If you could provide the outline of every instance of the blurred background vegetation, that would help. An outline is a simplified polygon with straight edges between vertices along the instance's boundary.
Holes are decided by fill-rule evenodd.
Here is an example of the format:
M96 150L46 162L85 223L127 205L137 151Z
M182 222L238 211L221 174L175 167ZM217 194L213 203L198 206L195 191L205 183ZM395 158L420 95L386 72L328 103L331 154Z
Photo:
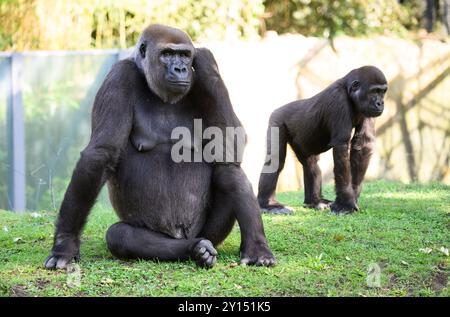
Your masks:
M49 50L132 47L144 25L156 22L176 26L188 32L195 41L256 38L271 29L280 33L293 32L308 36L333 37L342 34L354 36L363 36L388 32L403 36L425 25L423 19L426 1L416 0L403 1L391 0L339 0L335 1L313 0L192 0L183 1L173 0L131 0L125 1L103 0L72 0L68 1L50 0L0 0L0 50ZM436 19L438 28L442 26L441 19ZM446 9L441 5L439 12Z
M268 29L283 32L301 33L306 35L332 37L342 34L356 36L388 32L404 35L407 30L415 29L419 26L420 14L421 1L411 1L408 6L401 5L395 0L349 0L341 1L301 0L266 0L265 4L266 8L266 24Z

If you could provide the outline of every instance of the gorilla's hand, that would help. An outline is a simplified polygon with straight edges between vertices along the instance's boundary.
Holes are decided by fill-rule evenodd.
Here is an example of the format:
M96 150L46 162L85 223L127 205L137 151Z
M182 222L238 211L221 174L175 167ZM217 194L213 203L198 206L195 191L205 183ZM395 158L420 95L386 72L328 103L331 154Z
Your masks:
M206 268L210 268L214 266L217 260L217 252L213 245L210 241L206 239L201 239L195 246L192 251L191 258L193 258L197 264L201 267Z
M241 251L241 256L240 265L244 265L268 266L268 267L276 265L276 260L266 243L262 243L260 244L247 247L243 247Z
M79 261L80 256L79 253L80 242L78 237L67 235L63 235L59 234L56 239L50 256L46 259L44 264L45 268L50 269L64 269L72 260Z

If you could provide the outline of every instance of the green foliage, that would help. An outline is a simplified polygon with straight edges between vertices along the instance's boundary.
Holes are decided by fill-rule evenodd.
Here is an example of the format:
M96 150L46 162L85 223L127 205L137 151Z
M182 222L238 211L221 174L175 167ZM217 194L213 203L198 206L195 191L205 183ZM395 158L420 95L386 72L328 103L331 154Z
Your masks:
M240 237L238 225L220 247L217 265L210 270L201 269L189 262L122 261L114 258L107 249L104 236L107 228L118 220L112 211L98 206L94 209L82 238L81 257L81 278L79 287L68 287L66 271L50 271L43 269L42 264L50 249L53 239L55 212L45 212L22 216L5 211L0 213L0 296L20 295L37 296L441 296L448 297L450 293L448 285L449 259L440 249L450 247L449 225L450 187L439 184L420 185L416 184L407 185L391 182L378 181L365 184L359 206L361 210L353 215L336 216L324 211L309 210L302 207L303 194L298 192L281 193L278 198L295 209L293 216L271 215L262 215L269 243L278 261L278 265L272 268L238 266ZM367 287L367 268L376 263L381 267L380 287ZM328 185L324 189L325 197L333 198L333 187Z
M192 0L188 1L166 0L134 0L124 1L102 0L74 0L66 1L44 0L8 0L0 2L0 49L7 50L56 49L78 49L119 47L123 48L133 46L143 28L149 23L159 23L171 25L182 29L189 33L193 40L221 40L229 38L249 38L258 36L259 24L259 19L265 9L261 0L234 0L230 1L212 0Z
M160 23L175 26L188 32L194 41L255 38L261 31L274 30L280 33L291 32L307 35L331 37L341 34L347 34L353 36L390 32L403 34L405 30L417 28L423 11L423 2L419 0L412 0L400 5L397 0L339 0L335 1L317 0L191 0L184 1L172 0L132 0L124 1L102 0L70 0L66 1L46 0L0 0L0 50L37 50L107 48L118 47L123 48L133 46L142 29L149 23Z
M415 30L421 25L424 14L425 6L426 1L420 0L409 0L404 2L402 5L403 11L401 22L405 27L406 29L411 30Z
M372 33L382 33L388 30L392 32L400 33L404 31L404 25L406 21L410 24L415 22L409 22L410 14L406 7L400 6L396 0L375 0L371 1L359 0L341 0L337 1L315 0L265 0L267 16L266 24L268 30L275 30L281 33L290 32L298 33L323 37L333 37L340 34L345 34L353 36L364 35Z

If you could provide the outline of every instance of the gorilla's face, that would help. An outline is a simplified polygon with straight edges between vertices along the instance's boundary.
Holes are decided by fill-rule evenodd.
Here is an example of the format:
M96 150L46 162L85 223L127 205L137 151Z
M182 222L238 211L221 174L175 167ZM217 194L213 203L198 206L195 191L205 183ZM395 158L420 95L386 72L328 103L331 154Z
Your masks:
M155 26L141 36L138 45L138 50L135 54L135 59L138 66L143 72L145 76L150 89L165 102L172 104L177 102L183 98L189 91L193 82L193 72L192 64L194 57L195 49L187 35L179 30L165 27L163 32L158 28L161 26Z
M384 97L388 87L384 75L376 67L368 66L357 70L355 75L348 88L349 94L352 101L356 108L357 112L366 117L377 117L381 115L384 109Z

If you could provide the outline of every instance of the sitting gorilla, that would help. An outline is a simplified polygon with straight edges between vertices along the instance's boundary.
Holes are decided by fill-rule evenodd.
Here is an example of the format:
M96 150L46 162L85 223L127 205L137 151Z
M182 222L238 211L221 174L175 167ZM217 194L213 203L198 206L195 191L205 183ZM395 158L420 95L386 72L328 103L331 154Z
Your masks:
M375 139L374 118L382 114L384 107L384 96L387 90L387 82L383 73L374 66L365 66L351 71L344 77L338 80L323 91L309 99L294 101L274 111L270 117L267 141L267 154L265 167L271 166L273 162L278 162L278 168L272 172L267 173L263 171L260 176L258 199L261 208L265 211L275 213L292 213L289 209L275 200L275 191L278 177L284 165L287 143L291 146L303 167L305 196L304 203L305 207L323 209L331 205L331 210L335 213L350 213L358 209L357 203L361 190L361 185L365 175L374 146ZM330 149L333 148L334 167L336 198L334 202L322 198L322 185L321 172L317 162L320 154ZM279 128L279 147L272 149L271 128Z
M250 184L237 161L225 162L174 162L171 156L172 143L171 134L174 128L185 127L192 132L194 119L202 119L203 125L220 127L223 131L227 127L241 127L240 123L232 109L227 90L220 76L213 56L207 49L194 47L188 35L180 30L160 25L152 25L143 30L133 56L115 64L97 93L92 112L92 134L89 144L82 152L62 203L57 221L52 252L45 262L45 268L64 268L71 260L79 258L80 236L88 215L102 187L107 181L111 202L121 221L109 227L106 237L108 247L115 256L126 259L193 260L201 267L211 267L216 263L217 253L214 247L226 238L237 219L241 232L241 263L270 266L276 263L267 243L257 201Z

